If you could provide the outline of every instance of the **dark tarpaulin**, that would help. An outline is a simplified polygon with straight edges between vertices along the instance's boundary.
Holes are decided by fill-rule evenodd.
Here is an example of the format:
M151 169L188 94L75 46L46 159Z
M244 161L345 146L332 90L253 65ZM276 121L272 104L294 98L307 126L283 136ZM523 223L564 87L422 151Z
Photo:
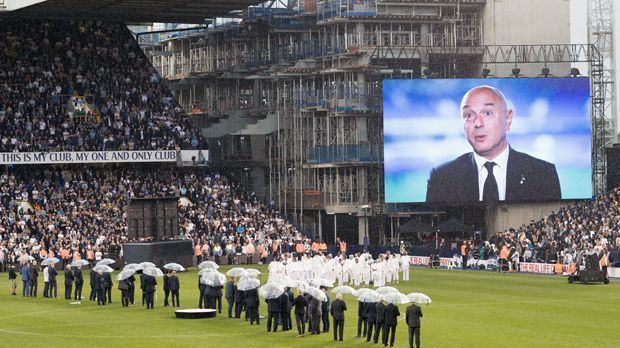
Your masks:
M463 223L455 217L451 217L450 219L440 224L436 227L440 234L453 234L466 233L471 232L471 227Z

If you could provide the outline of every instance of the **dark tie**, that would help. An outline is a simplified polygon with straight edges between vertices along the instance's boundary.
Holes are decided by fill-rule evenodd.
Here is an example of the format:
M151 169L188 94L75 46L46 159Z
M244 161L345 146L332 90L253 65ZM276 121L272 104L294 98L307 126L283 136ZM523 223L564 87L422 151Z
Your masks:
M499 197L497 183L495 177L493 173L493 167L497 164L493 162L487 162L483 165L487 170L488 174L484 184L483 191L483 201L488 202L494 202L499 200Z

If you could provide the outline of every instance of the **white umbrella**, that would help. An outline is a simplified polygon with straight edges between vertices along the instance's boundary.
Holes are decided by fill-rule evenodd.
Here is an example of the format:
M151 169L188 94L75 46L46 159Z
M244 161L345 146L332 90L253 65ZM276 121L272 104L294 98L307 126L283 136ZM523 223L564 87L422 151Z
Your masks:
M296 280L294 280L287 276L276 276L278 277L274 277L269 281L280 284L286 288L295 288L300 287L300 282Z
M157 267L156 266L154 263L150 262L141 262L139 265L143 270L147 268L153 267Z
M150 267L143 270L143 274L144 274L155 277L164 276L163 272L158 268L154 267Z
M201 269L211 268L212 269L219 269L219 265L212 261L203 261L197 266Z
M82 259L77 259L79 260L74 260L71 264L72 267L82 266L88 266L89 264L90 263L86 260Z
M113 269L110 267L106 265L98 265L94 267L93 268L92 270L96 272L102 271L104 273L109 273L113 272Z
M241 277L247 274L246 270L242 268L238 267L233 267L235 268L231 268L230 270L226 272L226 275L232 277Z
M104 258L96 263L96 265L110 265L115 263L116 261L112 259L108 258Z
M43 266L47 266L47 265L59 263L61 261L57 258L53 257L49 258L47 258L42 261L41 264Z
M310 281L309 285L317 287L326 287L330 288L334 286L333 282L327 279L321 278L315 278Z
M128 269L121 271L117 276L117 280L121 281L129 278L135 273L135 270L133 269Z
M210 268L204 268L206 269L201 269L198 273L199 277L201 277L209 273L215 272L219 272L217 270Z
M126 264L123 268L123 270L133 270L135 271L142 270L142 268L139 264L135 263L128 263L130 264Z
M223 286L226 282L226 276L223 274L219 272L210 272L202 276L200 281L204 284L210 286L214 287L219 286Z
M259 270L251 268L247 269L244 270L248 273L246 274L250 275L257 276L261 274L261 272Z
M26 261L30 262L29 261L35 260L35 258L29 255L22 255L16 260L19 262Z
M418 304L428 304L432 303L432 301L430 297L422 293L409 293L411 294L407 294L407 296L411 302Z
M285 292L284 288L281 284L270 282L267 283L259 288L259 294L260 296L265 298L266 299L271 299L276 298L280 296Z
M366 303L370 303L379 302L382 296L375 291L373 290L370 291L366 291L359 295L358 297L358 301Z
M327 296L324 291L314 286L310 286L303 290L303 291L313 297L321 301L322 302L327 301Z
M390 293L383 295L382 294L382 299L387 302L390 303L398 305L399 304L405 304L410 302L409 298L405 295L399 292L394 292L396 293Z
M340 293L345 294L351 294L355 296L357 293L357 291L353 288L349 286L344 285L342 286L338 286L332 289L331 290L332 293L336 293L336 294Z
M163 266L163 268L170 270L173 270L179 272L185 271L185 268L181 265L177 263L168 263Z
M237 283L237 289L243 291L247 291L249 290L258 288L260 286L260 282L258 279L252 278L247 278Z
M354 296L358 297L363 294L365 293L375 291L369 288L361 288L356 290L356 295Z
M396 288L387 286L383 286L376 289L374 290L381 295L384 295L392 293L396 293L399 291Z

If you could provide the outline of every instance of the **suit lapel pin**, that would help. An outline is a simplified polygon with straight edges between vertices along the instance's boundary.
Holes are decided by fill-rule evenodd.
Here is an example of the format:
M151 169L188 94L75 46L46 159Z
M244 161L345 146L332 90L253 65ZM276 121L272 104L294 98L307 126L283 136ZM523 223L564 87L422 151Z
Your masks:
M525 182L525 180L526 180L524 175L521 175L520 183L522 186Z

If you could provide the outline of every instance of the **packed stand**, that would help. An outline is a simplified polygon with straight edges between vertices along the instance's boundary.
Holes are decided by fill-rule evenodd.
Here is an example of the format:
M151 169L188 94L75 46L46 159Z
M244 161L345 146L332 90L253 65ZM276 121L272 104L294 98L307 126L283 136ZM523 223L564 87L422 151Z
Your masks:
M193 129L190 120L177 103L126 27L121 23L26 20L5 20L0 23L0 119L0 152L140 150L202 149L205 144L198 131Z
M207 256L235 258L237 254L253 255L258 253L263 262L269 254L277 256L293 247L295 241L306 240L295 227L282 219L274 205L261 203L253 193L248 193L239 185L218 174L212 173L207 170L184 169L174 167L146 166L138 169L120 166L113 170L90 167L55 168L50 166L5 174L0 177L0 258L3 270L10 264L14 264L20 255L29 254L39 261L47 257L56 256L63 262L63 266L75 259L86 259L92 263L104 257L121 257L121 244L127 242L126 203L129 198L162 197L178 196L185 197L192 203L179 206L180 238L192 240L199 259Z

